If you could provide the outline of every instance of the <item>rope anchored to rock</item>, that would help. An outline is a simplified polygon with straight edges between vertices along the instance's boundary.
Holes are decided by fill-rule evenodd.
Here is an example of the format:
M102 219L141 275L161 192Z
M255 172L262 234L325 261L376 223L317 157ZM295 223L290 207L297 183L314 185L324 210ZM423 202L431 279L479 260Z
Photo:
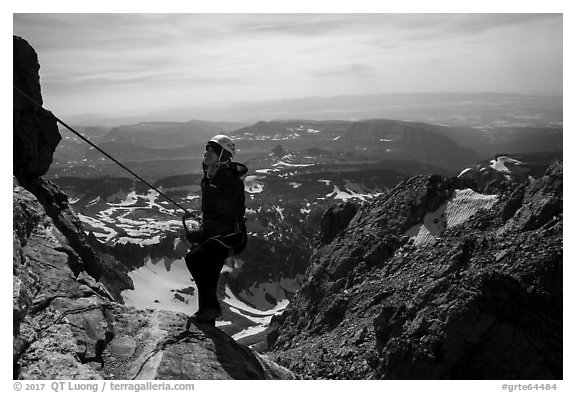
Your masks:
M21 95L39 108L47 113L54 118L57 122L76 135L84 141L132 175L136 178L144 183L154 190L158 192L160 195L173 204L184 211L187 214L193 214L188 210L178 203L169 197L157 188L128 168L123 164L109 154L93 143L53 114L52 112L46 109L39 103L16 87L13 85L13 89Z

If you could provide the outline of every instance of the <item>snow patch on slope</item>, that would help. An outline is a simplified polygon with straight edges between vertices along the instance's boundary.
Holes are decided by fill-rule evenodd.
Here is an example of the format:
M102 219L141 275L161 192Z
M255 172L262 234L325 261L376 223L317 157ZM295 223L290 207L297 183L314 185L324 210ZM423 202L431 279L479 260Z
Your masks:
M276 169L271 169L267 168L269 169L259 169L254 172L264 174L269 174L271 172L277 172L280 170Z
M490 209L497 201L499 195L487 195L478 193L470 189L466 189L462 190L456 190L452 199L448 201L446 209L447 227L450 228L462 224L477 212L482 209Z
M347 183L344 188L344 191L340 189L337 185L333 185L333 191L325 196L328 198L338 199L344 201L351 199L358 199L362 201L372 200L372 199L381 194L382 193L368 193L370 192L362 193L358 192L354 190L354 187L360 187L354 183Z
M290 163L283 161L279 161L279 162L272 164L272 166L277 167L277 166L288 167L308 167L313 165L315 164L296 164Z
M236 340L250 336L264 331L269 325L273 316L276 315L281 314L288 305L289 301L285 299L280 302L273 308L269 310L263 311L254 308L247 305L234 295L227 285L225 290L226 296L224 302L229 305L231 311L238 314L256 324L232 336Z
M521 164L523 163L519 161L507 156L500 156L496 159L494 159L490 161L491 163L490 167L500 172L507 173L511 173L510 171L505 164L508 163L512 163L510 164L517 165Z
M301 288L303 281L303 275L298 275L295 279L283 278L278 282L254 283L246 290L244 290L238 294L238 297L248 303L253 305L260 310L267 310L276 307L271 304L271 297L279 303L287 299L287 293L294 293Z
M436 211L427 213L424 217L423 223L415 225L406 231L405 234L414 239L414 244L420 245L435 242L436 240L446 228L450 228L462 224L477 212L482 209L490 209L497 200L498 195L490 195L480 194L470 189L456 190L452 197L448 202L441 205Z
M257 193L261 193L264 189L264 185L258 181L261 177L260 177L252 175L251 176L247 176L244 181L245 187L245 191L252 194Z
M171 264L168 271L163 259L157 262L148 261L144 266L128 273L134 284L134 290L129 289L122 291L121 295L126 305L134 307L138 309L158 309L179 312L190 315L197 311L197 289L183 260L177 261ZM194 295L176 292L179 290L189 289L192 286Z
M117 207L132 206L139 200L135 191L133 191L126 195L125 199L121 201L118 203L108 203L109 206Z
M279 206L273 206L272 208L279 214L281 221L284 221L284 216L283 211L284 209Z
M93 228L101 230L102 232L97 231L93 231L94 236L102 242L105 243L109 241L117 235L117 232L113 229L108 227L100 221L91 217L86 216L80 213L77 213L80 220L82 224L87 225Z

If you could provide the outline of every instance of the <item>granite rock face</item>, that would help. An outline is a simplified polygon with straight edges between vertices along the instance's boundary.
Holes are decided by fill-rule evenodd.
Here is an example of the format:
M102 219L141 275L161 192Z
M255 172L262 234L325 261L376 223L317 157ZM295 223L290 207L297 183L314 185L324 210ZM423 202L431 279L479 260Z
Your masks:
M13 330L14 344L14 376L25 379L57 377L74 379L79 378L93 379L93 373L85 367L78 367L83 365L76 359L77 353L93 351L100 334L99 329L93 332L93 337L88 337L85 333L85 326L62 322L70 316L73 318L84 313L99 313L100 307L108 303L113 299L104 285L98 282L84 271L80 259L68 244L68 240L45 212L44 208L34 196L16 183L14 187L13 199L14 235L14 273L13 280L14 326ZM74 329L84 332L75 339ZM57 367L60 371L56 372L52 369ZM49 338L55 334L58 338Z
M446 227L434 242L418 245L405 234L407 229L444 204L456 190L473 186L464 179L435 176L418 176L408 180L370 204L361 208L344 232L328 244L316 250L303 287L282 315L274 318L268 340L270 355L274 360L307 378L354 379L562 379L562 345L563 261L562 162L556 162L540 179L516 185L511 193L504 189L490 209L480 210L457 225Z
M14 89L13 94L13 162L14 174L19 177L36 177L44 175L48 170L52 161L53 153L61 138L56 121L52 115L38 107ZM40 67L37 56L34 50L24 39L14 36L13 41L13 85L36 102L42 104L41 90L38 71Z

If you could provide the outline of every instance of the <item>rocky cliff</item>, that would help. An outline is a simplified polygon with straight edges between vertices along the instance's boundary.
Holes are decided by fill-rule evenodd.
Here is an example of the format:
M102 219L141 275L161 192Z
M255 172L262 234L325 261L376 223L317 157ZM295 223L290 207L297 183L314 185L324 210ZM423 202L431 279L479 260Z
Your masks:
M293 373L240 345L218 329L189 323L185 315L167 312L138 310L121 305L119 294L122 289L129 288L132 284L126 273L126 268L111 256L97 253L89 246L78 216L70 206L66 195L54 184L42 178L50 166L53 152L60 138L54 117L32 104L15 90L14 97L13 270L13 360L14 378L27 379L268 379L295 378ZM39 67L35 51L25 40L14 36L14 86L38 102L42 102L38 73Z
M316 250L307 271L304 285L281 316L273 318L268 343L273 359L307 378L352 379L563 379L563 349L562 313L563 295L562 281L563 261L563 169L561 160L549 167L544 176L515 185L511 192L507 186L498 194L486 195L470 179L423 176L411 178L359 210L344 230L326 237L329 242Z

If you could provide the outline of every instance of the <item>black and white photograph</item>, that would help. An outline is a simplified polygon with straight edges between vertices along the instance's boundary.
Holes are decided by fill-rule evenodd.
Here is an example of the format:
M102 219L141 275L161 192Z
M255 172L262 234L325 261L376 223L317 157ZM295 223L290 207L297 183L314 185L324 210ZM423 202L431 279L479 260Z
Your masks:
M390 12L281 12L113 12L13 12L13 267L13 391L196 390L203 390L200 380L290 380L280 386L294 389L296 381L381 381L365 389L386 391L386 381L430 381L426 391L446 391L438 381L469 381L460 391L513 392L520 390L561 392L565 378L563 262L563 183L564 71L564 12ZM34 382L53 381L41 389Z

